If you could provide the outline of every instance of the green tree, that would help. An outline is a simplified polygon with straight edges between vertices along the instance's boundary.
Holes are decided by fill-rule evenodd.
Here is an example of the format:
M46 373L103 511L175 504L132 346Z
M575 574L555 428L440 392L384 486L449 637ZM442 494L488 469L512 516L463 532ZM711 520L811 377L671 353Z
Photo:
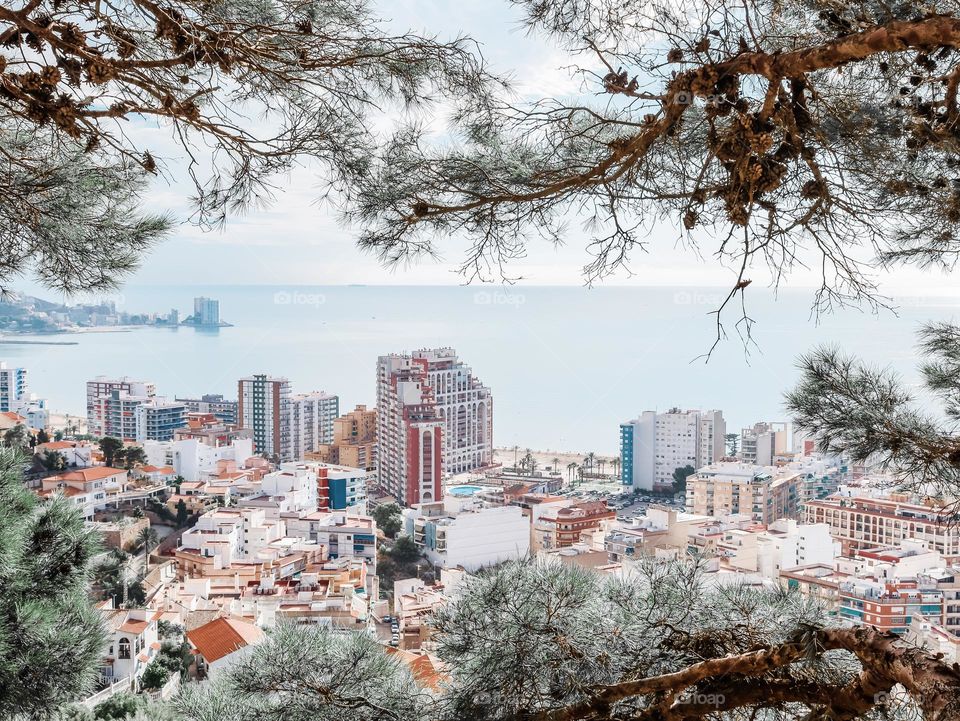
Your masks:
M179 498L176 504L176 526L179 528L185 526L189 518L189 512L186 504L183 498Z
M123 441L117 438L107 436L99 439L99 448L104 457L104 461L107 466L113 466L116 461L121 458L121 453L124 447Z
M123 467L127 470L131 470L136 466L146 464L148 459L144 450L141 446L127 446L122 452L122 459ZM118 459L120 457L118 453Z
M409 564L417 561L420 557L420 553L412 538L406 535L400 535L396 540L390 550L390 556L399 564Z
M98 551L99 541L94 531L87 528L81 515L71 502L58 496L43 502L23 487L19 470L23 458L9 449L0 449L0 718L19 719L45 718L66 704L90 691L98 675L105 637L99 616L86 599L90 560Z
M797 266L818 268L822 283L813 299L819 309L853 301L880 304L874 271L877 265L953 266L960 248L960 198L950 178L956 157L955 119L960 111L950 82L958 66L960 6L957 2L859 2L776 0L650 3L645 0L555 1L517 0L526 30L558 44L568 55L563 62L584 84L583 93L510 102L457 117L458 144L430 144L415 132L386 146L357 189L361 202L354 216L362 232L360 244L391 264L436 253L439 239L470 238L461 269L466 277L498 278L506 263L526 256L530 242L567 240L571 218L582 217L592 257L583 270L589 281L627 272L632 258L646 250L653 218L673 217L683 246L736 270L717 306L716 340L723 338L723 310L736 313L740 332L748 336L752 321L745 308L752 271L772 267L778 280Z
M696 471L694 467L690 465L676 468L672 475L673 480L672 485L674 494L683 493L686 489L686 481L689 476L694 474Z
M49 450L45 450L40 457L40 461L46 470L52 473L59 473L67 468L67 462L63 455L56 451Z
M29 431L25 425L18 423L13 427L5 431L3 437L3 445L12 449L26 449L30 444L32 437Z
M786 395L786 405L794 420L797 430L810 434L825 453L846 455L856 462L871 460L881 464L908 486L921 487L926 493L939 492L950 497L960 496L960 436L955 429L960 416L960 326L948 322L923 325L919 332L920 370L927 397L941 402L944 418L937 418L928 410L929 400L919 403L918 392L907 385L892 371L872 366L833 348L820 348L800 360L801 379L796 388Z
M592 473L595 465L596 459L596 454L593 452L589 452L585 457L582 462L582 466L584 470L584 473Z
M38 430L36 437L37 444L42 444L47 443L51 440L49 435L45 429L42 428Z
M144 574L148 573L149 565L149 559L151 551L159 544L159 537L155 529L147 525L139 531L136 540L137 547L142 550L144 557Z
M372 514L376 523L378 528L383 531L386 536L390 538L395 538L402 528L402 523L401 508L395 503L389 503L385 504L380 504L374 508Z
M727 448L727 452L729 456L736 457L739 449L740 435L734 432L725 434L725 440Z
M94 717L101 721L120 721L130 718L145 706L145 702L139 697L127 692L121 692L114 695L97 704L94 710Z
M167 682L170 678L170 670L158 658L151 662L144 671L141 677L141 683L144 689L161 689Z
M436 610L432 618L436 655L445 672L444 684L434 693L417 692L411 684L410 670L367 634L342 634L318 626L283 625L234 664L220 683L191 686L176 704L188 721L283 719L287 721L359 721L373 717L404 721L429 718L491 721L522 718L549 721L648 719L731 721L738 719L917 719L950 721L960 700L960 681L953 669L935 656L872 628L841 625L822 606L798 593L711 583L696 561L670 562L639 558L632 576L616 578L572 565L540 561L510 562L470 580L456 602Z
M5 285L20 272L33 271L42 284L69 292L109 289L136 266L142 254L174 227L171 218L136 211L148 177L161 172L157 158L172 155L164 140L119 131L126 121L147 118L161 126L190 167L198 222L207 227L220 225L228 214L270 197L273 178L302 161L318 161L328 181L341 186L363 172L376 141L369 114L389 107L398 115L441 95L452 107L486 105L487 74L472 42L460 39L444 42L410 33L390 33L365 2L271 0L258 4L229 0L211 5L183 0L143 4L128 1L96 3L41 1L4 7L0 17L0 34L4 39L0 84L9 91L0 116L0 149L12 162L0 169L4 198L0 216L6 262L0 275ZM209 147L210 153L196 154L199 146Z

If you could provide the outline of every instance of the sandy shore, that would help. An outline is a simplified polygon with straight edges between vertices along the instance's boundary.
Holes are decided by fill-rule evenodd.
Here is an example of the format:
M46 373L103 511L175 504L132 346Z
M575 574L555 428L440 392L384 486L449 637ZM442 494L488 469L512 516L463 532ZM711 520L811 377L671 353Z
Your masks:
M74 414L70 414L53 411L49 411L49 421L51 429L56 430L63 430L74 425L77 429L77 433L81 435L87 433L87 423L85 417Z

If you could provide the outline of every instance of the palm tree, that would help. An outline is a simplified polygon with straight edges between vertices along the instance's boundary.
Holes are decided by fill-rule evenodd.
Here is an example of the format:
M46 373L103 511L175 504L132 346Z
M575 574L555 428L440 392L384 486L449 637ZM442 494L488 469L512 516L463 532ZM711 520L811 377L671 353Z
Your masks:
M144 569L145 575L149 567L149 557L151 550L158 545L159 539L156 531L152 528L148 526L140 530L137 537L137 544L144 550Z
M577 465L576 469L577 479L582 486L584 474L584 465Z
M567 464L567 470L568 480L572 485L573 478L573 474L577 466L577 462L572 461Z
M583 465L588 471L592 472L596 458L595 452L589 452L584 459Z
M520 462L523 467L529 475L532 475L533 467L535 462L530 449L527 449L525 455Z
M605 459L601 457L598 460L599 472L601 476L604 474L604 468L606 463Z
M620 474L621 460L619 456L616 456L612 461L614 471L615 479L620 479Z
M514 469L515 471L518 467L518 455L519 447L518 445L514 445L512 449L514 453Z
M554 472L558 472L559 468L560 460L558 457L555 457L551 459L552 467Z

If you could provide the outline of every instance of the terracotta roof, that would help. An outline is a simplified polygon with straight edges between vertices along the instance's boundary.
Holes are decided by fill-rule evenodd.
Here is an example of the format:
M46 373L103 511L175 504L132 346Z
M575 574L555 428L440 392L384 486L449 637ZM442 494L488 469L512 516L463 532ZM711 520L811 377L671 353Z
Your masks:
M0 413L0 414L10 420L17 422L23 422L27 420L24 416L22 416L15 412L9 411Z
M86 482L94 480L98 480L126 473L126 470L103 466L95 466L93 467L80 469L49 477L43 480L50 480L54 479L68 481L79 481Z
M128 620L120 626L119 631L127 633L139 634L143 632L149 625L148 621Z
M438 671L432 659L426 653L407 651L387 646L386 650L388 654L395 655L408 666L416 682L422 687L438 690L446 676Z
M151 465L142 466L141 470L146 473L153 473L157 472L165 474L171 474L175 472L174 468L170 466L163 466L159 467Z
M39 444L36 449L45 450L60 450L78 447L82 447L80 443L76 441L50 441L50 442Z
M232 653L239 649L258 642L264 638L264 633L256 625L237 619L220 617L187 633L188 639L207 663L211 663Z

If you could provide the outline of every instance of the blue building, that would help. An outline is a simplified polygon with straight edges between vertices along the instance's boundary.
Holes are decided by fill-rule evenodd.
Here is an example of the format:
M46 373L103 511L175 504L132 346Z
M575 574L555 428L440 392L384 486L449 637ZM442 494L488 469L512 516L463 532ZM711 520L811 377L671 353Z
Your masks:
M624 423L620 425L620 446L621 470L621 477L623 485L632 487L634 484L634 461L635 425L632 423Z

